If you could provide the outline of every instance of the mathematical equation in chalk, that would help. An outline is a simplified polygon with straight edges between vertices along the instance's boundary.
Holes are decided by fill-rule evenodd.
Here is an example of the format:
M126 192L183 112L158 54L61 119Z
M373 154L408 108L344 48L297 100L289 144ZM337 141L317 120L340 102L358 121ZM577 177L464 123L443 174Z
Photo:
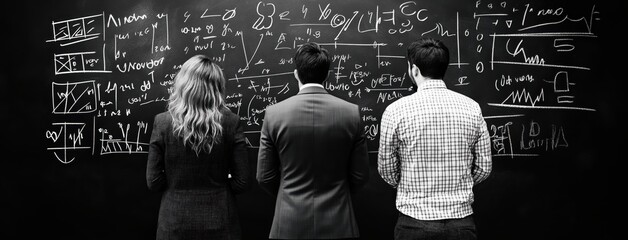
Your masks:
M413 94L416 90L407 74L406 46L418 37L431 37L443 40L451 50L450 65L444 80L450 89L463 93L479 102L484 111L493 144L493 153L495 157L522 158L539 156L546 152L568 148L571 134L576 131L569 126L544 115L565 113L586 115L596 113L595 105L588 100L586 80L596 73L596 63L589 57L599 44L595 29L602 16L593 3L561 3L540 5L515 1L486 2L482 1L448 4L452 8L416 1L346 1L341 3L333 1L265 1L211 5L193 1L184 1L176 8L142 8L138 10L104 9L100 12L54 20L44 27L51 28L50 36L44 43L55 47L49 61L55 71L50 73L51 103L50 113L55 117L45 132L51 156L66 165L78 159L119 154L146 154L153 116L165 109L176 73L186 59L197 54L207 54L222 67L226 77L227 91L225 98L227 105L246 125L247 145L255 150L259 144L259 134L266 108L296 94L299 86L293 76L294 65L293 54L300 45L307 42L316 42L331 52L332 64L324 87L331 94L359 105L370 152L377 152L380 117L386 106L398 99Z

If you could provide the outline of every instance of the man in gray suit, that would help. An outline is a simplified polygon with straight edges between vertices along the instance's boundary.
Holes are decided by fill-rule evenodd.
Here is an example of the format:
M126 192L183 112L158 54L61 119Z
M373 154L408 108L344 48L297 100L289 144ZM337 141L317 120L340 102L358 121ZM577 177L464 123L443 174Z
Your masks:
M299 83L300 90L298 94L267 108L261 132L257 171L257 179L261 187L272 195L277 197L273 221L269 236L270 239L344 239L359 238L359 233L352 202L352 193L364 186L369 178L369 167L366 143L358 106L329 94L321 83L327 78L331 61L328 51L313 43L306 43L299 48L294 57L296 68L293 74Z

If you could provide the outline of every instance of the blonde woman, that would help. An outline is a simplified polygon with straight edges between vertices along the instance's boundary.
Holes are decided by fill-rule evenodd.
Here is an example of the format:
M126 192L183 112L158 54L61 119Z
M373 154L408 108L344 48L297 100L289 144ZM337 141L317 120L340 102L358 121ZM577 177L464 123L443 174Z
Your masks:
M187 60L176 75L172 93L168 101L167 111L157 114L154 121L148 156L146 175L148 188L155 191L162 191L157 230L157 239L240 239L241 234L234 195L245 190L249 184L249 168L243 130L238 117L225 106L224 96L225 90L225 78L219 66L206 56L196 55Z

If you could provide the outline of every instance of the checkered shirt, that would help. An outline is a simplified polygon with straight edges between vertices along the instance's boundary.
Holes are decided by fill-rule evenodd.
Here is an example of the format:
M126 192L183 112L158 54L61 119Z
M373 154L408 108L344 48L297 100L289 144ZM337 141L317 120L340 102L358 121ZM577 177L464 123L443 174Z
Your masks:
M477 102L468 97L448 89L442 80L429 80L419 86L417 92L394 102L386 108L381 119L381 131L378 155L378 170L383 180L397 189L396 206L400 212L419 220L432 220L462 218L472 214L472 204L474 200L472 189L474 185L484 180L489 176L492 166L490 138L486 123Z

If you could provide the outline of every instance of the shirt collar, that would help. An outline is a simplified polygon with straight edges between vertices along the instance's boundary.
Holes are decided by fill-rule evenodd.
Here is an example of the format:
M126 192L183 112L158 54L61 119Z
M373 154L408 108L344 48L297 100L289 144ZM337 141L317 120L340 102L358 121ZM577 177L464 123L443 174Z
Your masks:
M318 83L305 83L307 84L302 84L304 85L300 86L300 90L303 90L304 88L311 87L319 87L324 89L323 85Z
M429 89L442 88L446 88L446 86L443 80L437 79L438 80L432 79L428 80L427 79L424 83L419 86L418 85L417 91L419 91Z

